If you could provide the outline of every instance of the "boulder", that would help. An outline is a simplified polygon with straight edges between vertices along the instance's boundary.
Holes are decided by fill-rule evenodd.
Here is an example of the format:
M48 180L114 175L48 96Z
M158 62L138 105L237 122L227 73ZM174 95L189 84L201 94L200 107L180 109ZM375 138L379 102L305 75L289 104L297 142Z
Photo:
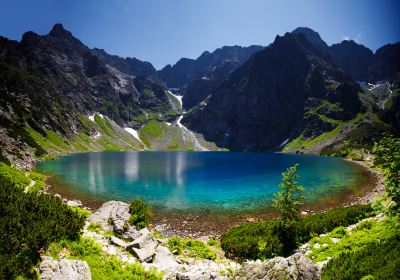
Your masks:
M104 229L113 231L117 232L121 234L123 238L129 239L133 240L139 236L138 232L135 227L131 226L128 222L130 217L129 208L129 204L123 202L117 201L108 201L101 206L98 210L87 218L87 220L93 223L97 223L101 225Z
M142 249L151 245L155 245L151 243L159 244L158 243L158 241L154 239L153 235L150 232L147 228L145 228L139 231L140 236L134 240L134 241L129 244L130 247L139 248L137 249Z
M90 280L92 279L88 264L84 261L73 260L63 259L59 261L46 257L42 262L39 267L41 275L41 279L46 280Z
M176 271L179 266L179 265L175 260L173 255L169 250L169 249L161 245L159 245L156 249L155 255L153 259L153 262L154 266L163 271L169 271L171 272Z
M158 241L154 239L153 235L151 234L147 228L143 229L139 231L140 236L126 246L126 250L130 252L141 262L151 262L156 253L156 249L159 245Z
M69 200L68 202L67 200L67 205L71 207L78 207L82 206L82 203L79 201Z
M151 245L146 247L142 249L135 248L130 246L127 247L127 250L133 254L140 262L152 262L154 257L156 253L156 249L157 243L154 247L154 244Z
M110 236L109 240L111 244L124 248L126 248L127 244L125 241L118 238L114 236Z
M258 262L251 261L243 263L242 268L237 271L233 279L258 279L269 280L288 279L315 280L320 279L320 271L317 265L313 264L313 262L302 254L297 253L287 258L278 257L262 262L258 261Z

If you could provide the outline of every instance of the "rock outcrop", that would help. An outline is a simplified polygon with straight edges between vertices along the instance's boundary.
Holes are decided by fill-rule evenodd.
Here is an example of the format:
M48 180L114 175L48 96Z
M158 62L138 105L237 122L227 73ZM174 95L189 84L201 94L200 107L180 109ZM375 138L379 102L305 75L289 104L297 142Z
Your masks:
M88 221L96 224L100 224L103 228L107 230L114 231L122 235L123 238L130 239L132 240L136 238L140 235L134 226L129 225L128 221L130 217L129 209L129 205L126 203L118 201L108 201L101 206L96 212L88 217Z
M309 259L302 254L297 253L287 258L277 257L262 262L260 261L248 261L243 264L241 269L239 269L233 278L239 280L255 279L272 280L290 279L297 280L316 280L320 279L320 272L318 267Z
M90 280L92 279L88 264L84 261L62 259L58 261L53 259L49 257L45 257L45 258L40 265L39 268L41 275L41 280Z
M359 86L333 62L331 58L317 48L314 41L310 42L302 32L287 33L283 36L277 36L274 42L263 50L256 53L236 70L232 72L228 79L221 83L203 103L192 110L183 118L182 123L193 131L204 134L205 140L215 142L218 146L228 148L232 150L249 150L254 151L279 149L286 142L301 135L308 128L312 129L311 135L332 130L330 123L341 121L330 116L323 115L326 110L319 111L321 104L325 107L336 105L336 114L344 117L346 121L354 118L358 112L362 111L362 105L358 97Z

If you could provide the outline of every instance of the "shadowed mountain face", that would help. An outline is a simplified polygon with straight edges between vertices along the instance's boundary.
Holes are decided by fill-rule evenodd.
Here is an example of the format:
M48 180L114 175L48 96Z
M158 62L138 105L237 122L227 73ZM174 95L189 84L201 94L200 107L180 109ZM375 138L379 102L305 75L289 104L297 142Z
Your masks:
M328 131L334 128L334 122L326 119L350 119L361 110L361 103L358 98L359 87L353 80L338 67L326 53L313 42L308 41L307 36L298 31L291 33L286 33L283 37L277 36L274 42L264 50L256 53L245 63L231 74L229 78L216 88L212 95L201 105L183 119L184 123L194 130L204 134L205 138L234 150L267 150L277 148L288 139L302 134L310 138L324 131ZM334 104L338 106L327 106L331 109L314 114L316 110L321 109L322 104Z
M158 72L159 77L171 88L179 88L179 94L183 95L183 104L186 110L194 106L210 94L210 91L216 87L219 83L229 76L229 74L243 63L254 53L262 49L262 46L239 47L241 46L226 46L215 50L211 53L207 51L195 60L191 59L183 58L174 65L168 65Z
M369 75L368 71L372 64L374 59L374 55L372 51L362 45L358 44L353 41L349 41L345 40L338 44L335 44L330 47L329 52L334 60L345 72L350 74L356 81L366 81L369 79Z
M369 79L374 82L379 81L390 79L396 79L396 75L400 74L400 42L395 44L388 44L378 49L375 54L373 62L369 70Z

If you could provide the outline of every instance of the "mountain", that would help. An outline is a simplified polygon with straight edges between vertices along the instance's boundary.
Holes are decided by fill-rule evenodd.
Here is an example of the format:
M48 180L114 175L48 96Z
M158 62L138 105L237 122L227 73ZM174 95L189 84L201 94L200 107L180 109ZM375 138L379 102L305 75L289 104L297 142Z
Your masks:
M92 53L102 60L102 62L109 66L114 68L125 74L135 76L144 76L144 77L156 75L156 70L151 63L142 61L135 58L129 58L131 57L123 58L115 55L111 55L107 53L102 49L95 48L91 50Z
M310 28L306 27L298 27L291 32L296 35L301 34L305 36L305 37L312 45L319 54L323 56L327 53L329 52L329 48L327 44L323 41L318 32L315 31Z
M89 49L60 24L56 24L47 35L41 36L31 32L25 32L20 43L0 37L0 124L1 134L0 138L1 158L7 157L9 161L23 163L29 156L33 161L33 155L42 156L50 151L57 155L56 146L68 145L70 151L113 149L142 149L143 144L121 128L127 126L139 127L148 121L147 116L156 114L158 118L171 114L173 107L163 85L154 78L145 75L154 75L155 71L151 64L130 58L124 59L109 55L102 51ZM90 120L86 117L95 113L105 117Z
M251 46L247 47L233 46L226 46L211 52L205 51L196 59L181 58L174 66L168 65L158 72L158 75L162 81L164 81L169 88L179 88L179 94L183 95L183 104L184 108L188 109L194 106L205 98L210 92L214 88L223 80L228 77L231 72L243 63L254 53L262 49L262 46Z
M336 64L340 66L345 72L350 74L354 80L359 81L369 81L369 70L374 60L374 53L369 49L364 46L357 43L351 40L345 40L340 43L332 45L329 49L329 52Z
M324 50L324 45L317 41L321 38L310 31L308 37L298 30L291 33L286 33L283 37L277 36L272 44L263 50L252 55L250 59L231 74L229 78L219 85L205 101L184 117L183 122L193 130L203 134L207 140L215 142L220 146L235 150L266 150L277 149L300 135L305 139L309 139L336 128L344 121L354 118L358 112L362 111L362 106L358 97L359 87L348 74L344 73ZM307 39L311 34L313 38L311 42Z
M390 79L394 79L397 74L400 73L400 42L393 44L388 44L378 49L375 54L373 62L369 70L369 81L375 82Z
M28 70L46 79L58 89L63 95L67 97L80 112L99 112L106 115L121 124L130 122L135 115L141 115L144 111L157 112L168 112L171 108L166 94L162 96L151 93L153 84L149 84L149 92L139 92L135 85L136 76L122 72L107 63L110 59L108 55L98 56L66 30L60 24L56 24L47 36L42 36L29 32L24 34L21 41L21 50L29 59ZM142 104L157 104L157 108L147 106ZM140 64L147 65L145 62Z

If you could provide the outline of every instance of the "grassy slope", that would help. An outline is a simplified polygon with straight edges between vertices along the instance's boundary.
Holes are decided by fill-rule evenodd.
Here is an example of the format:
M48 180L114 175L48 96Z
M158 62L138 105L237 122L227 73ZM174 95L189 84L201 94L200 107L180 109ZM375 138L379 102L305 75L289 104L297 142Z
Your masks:
M93 122L85 116L81 116L81 122L83 123L85 130L71 138L62 137L50 130L45 130L45 136L28 126L26 130L31 137L35 140L38 145L52 155L59 155L79 152L100 151L104 150L109 151L134 150L139 150L143 149L143 145L139 141L108 118L106 117L102 118L96 114ZM89 135L88 131L95 131L101 135L97 137Z
M364 118L365 118L366 114L358 114L355 118L347 122L340 121L331 119L324 116L318 116L325 121L335 123L337 126L333 130L323 133L315 138L309 139L304 139L303 135L301 135L291 141L284 147L283 152L292 152L300 150L309 150L315 147L320 144L328 141L335 138L343 130L346 125L351 126L359 122Z

